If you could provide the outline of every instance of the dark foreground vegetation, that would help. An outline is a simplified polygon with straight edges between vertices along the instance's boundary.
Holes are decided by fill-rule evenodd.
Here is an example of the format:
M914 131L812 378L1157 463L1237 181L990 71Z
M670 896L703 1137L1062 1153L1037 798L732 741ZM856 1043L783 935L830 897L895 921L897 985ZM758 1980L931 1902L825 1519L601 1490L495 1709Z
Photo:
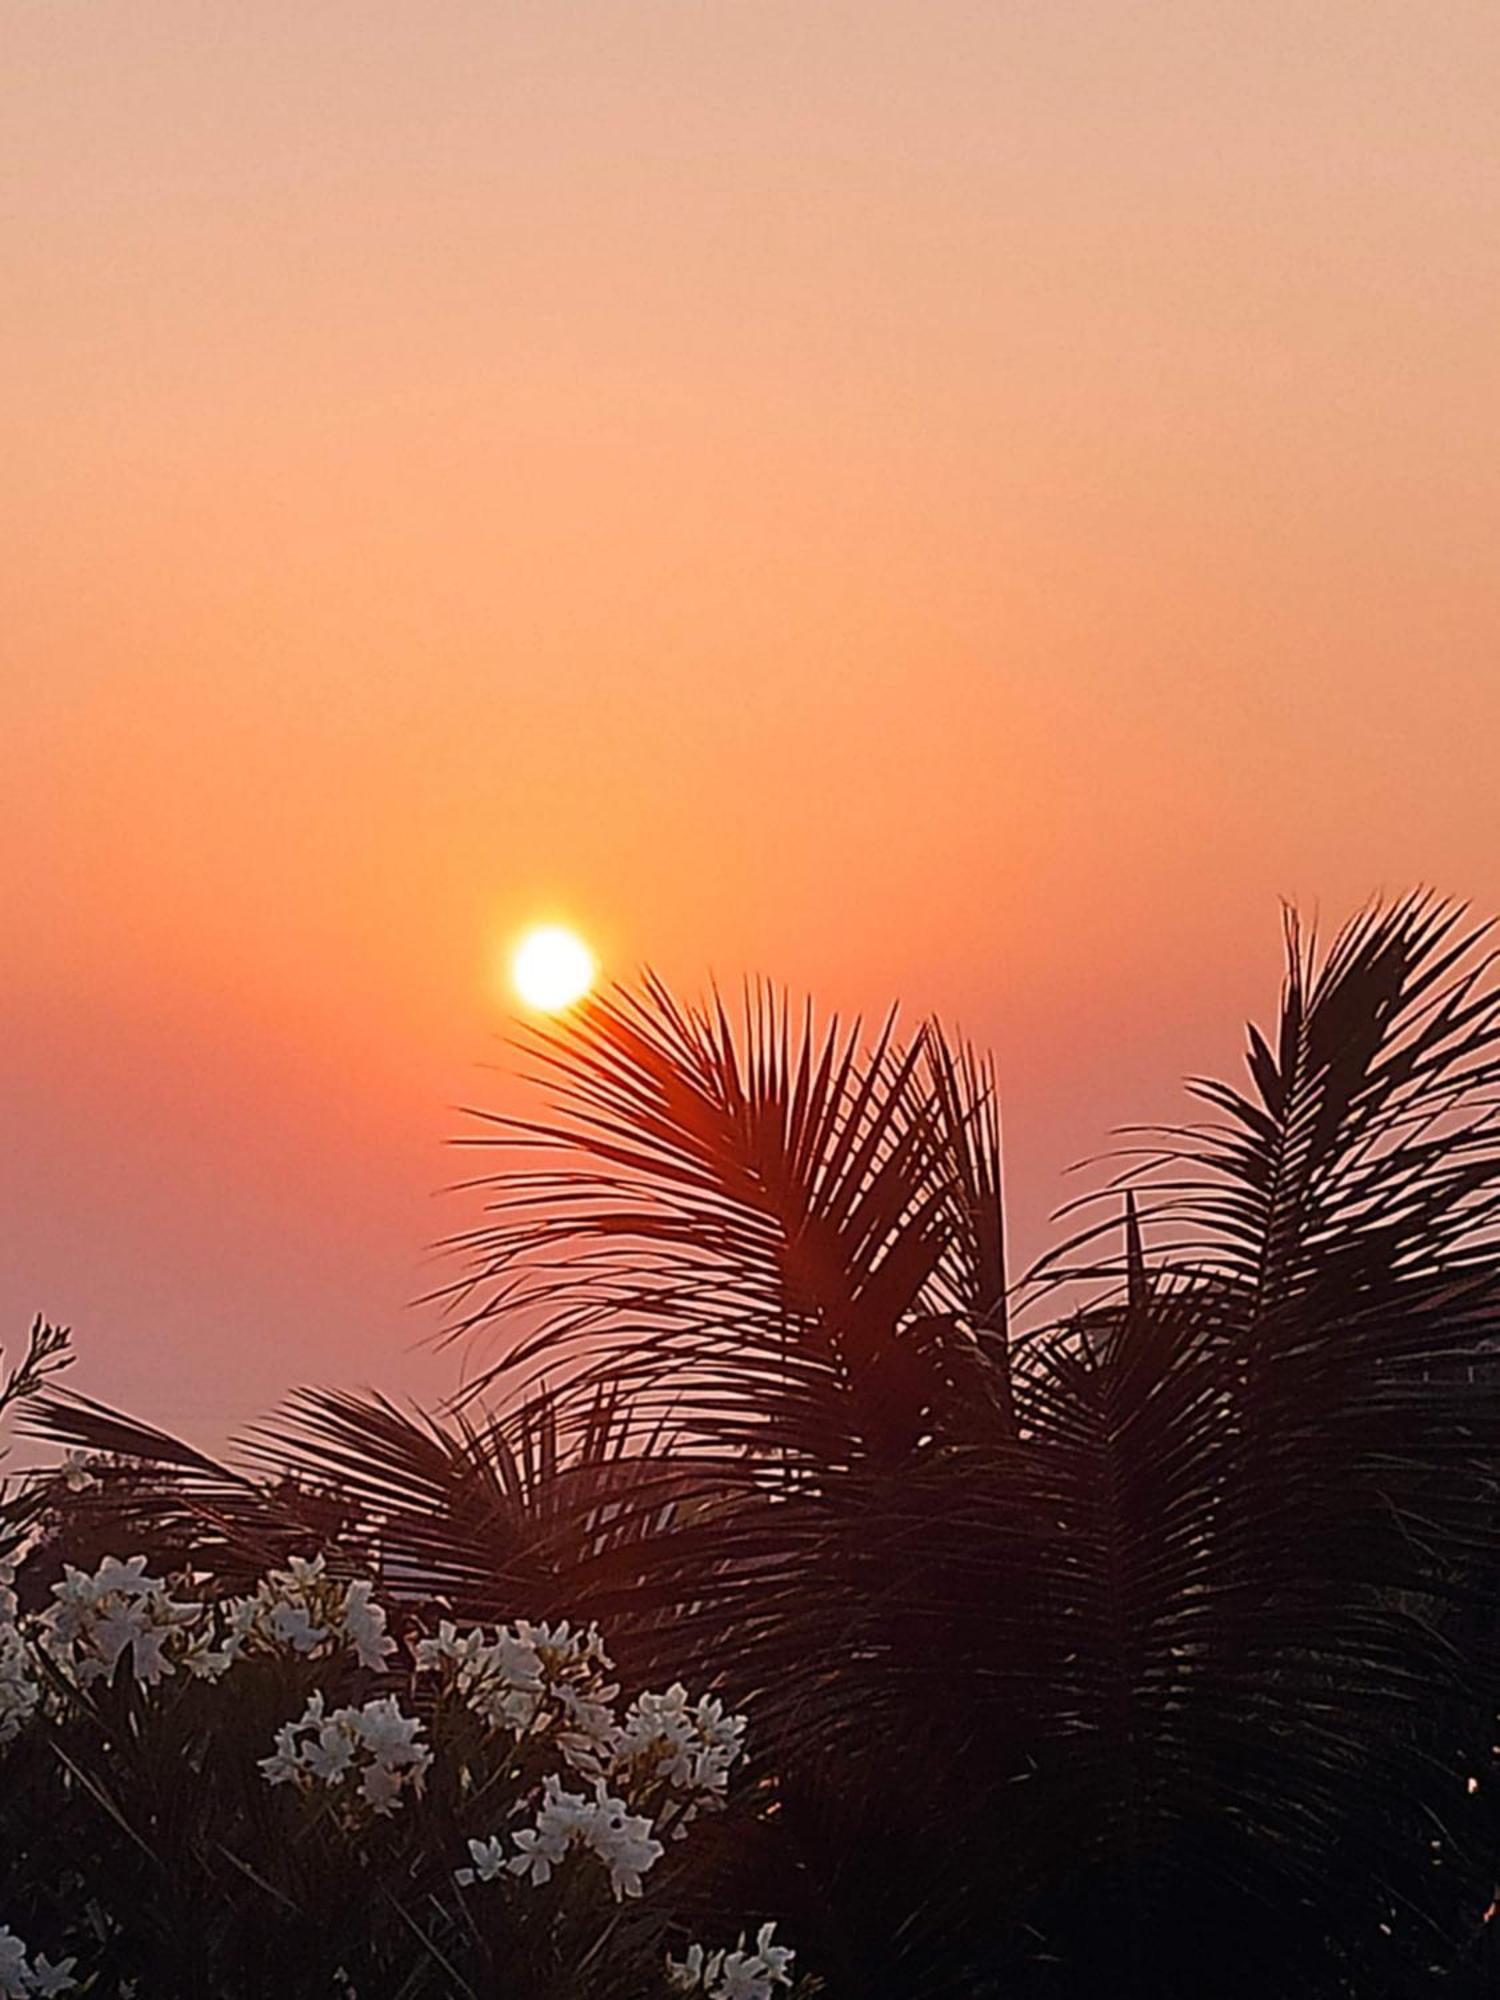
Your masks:
M657 985L588 1005L534 1043L552 1112L481 1136L505 1151L449 1301L455 1335L489 1328L499 1358L459 1408L433 1419L360 1397L305 1392L229 1467L47 1383L25 1382L21 1420L88 1459L9 1494L19 1614L45 1606L62 1569L140 1552L212 1606L292 1557L325 1551L332 1577L371 1579L399 1646L350 1699L395 1689L426 1714L402 1663L439 1622L599 1621L625 1688L710 1688L749 1723L727 1802L649 1876L640 1902L511 1885L475 1920L448 1893L473 1822L440 1777L354 1853L348 1827L252 1770L320 1674L308 1658L254 1663L246 1751L204 1753L207 1705L234 1682L169 1681L175 1738L127 1667L78 1694L59 1671L33 1726L0 1751L0 1924L101 1967L95 1991L177 1996L393 1994L649 1994L691 1937L726 1946L770 1919L830 2000L1385 2000L1500 1991L1489 1917L1497 1856L1500 1533L1500 1013L1482 940L1453 909L1421 896L1362 916L1324 953L1292 926L1278 1019L1249 1042L1245 1083L1196 1082L1206 1123L1135 1135L1117 1177L1021 1285L1006 1273L996 1099L988 1066L929 1025L911 1038L818 1028L763 992L737 1017L683 1007ZM525 1805L537 1781L509 1751L462 1767Z

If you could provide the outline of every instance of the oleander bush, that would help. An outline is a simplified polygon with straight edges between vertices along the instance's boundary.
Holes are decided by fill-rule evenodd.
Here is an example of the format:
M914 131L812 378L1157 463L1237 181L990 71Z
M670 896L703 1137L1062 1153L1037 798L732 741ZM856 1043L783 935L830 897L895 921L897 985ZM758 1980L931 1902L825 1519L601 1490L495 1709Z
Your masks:
M599 1629L558 1621L460 1625L407 1598L395 1628L369 1577L344 1574L325 1554L293 1555L238 1593L207 1568L156 1575L148 1555L105 1556L90 1572L59 1556L54 1542L68 1515L122 1510L121 1467L75 1455L53 1482L49 1508L30 1508L26 1559L0 1568L0 1994L215 1995L662 1994L757 2000L792 1991L792 1954L764 1921L752 1942L689 1943L680 1920L704 1817L725 1813L746 1725L714 1696L691 1697L681 1683L624 1698ZM62 1355L51 1329L36 1329L32 1354ZM39 1602L33 1569L62 1571Z

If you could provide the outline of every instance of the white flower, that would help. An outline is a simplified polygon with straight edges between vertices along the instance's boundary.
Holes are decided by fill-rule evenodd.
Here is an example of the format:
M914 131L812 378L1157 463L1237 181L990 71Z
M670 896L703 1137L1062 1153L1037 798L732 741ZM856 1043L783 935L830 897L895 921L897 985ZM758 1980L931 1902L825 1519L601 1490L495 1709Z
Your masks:
M511 1871L542 1886L574 1845L592 1852L607 1870L615 1899L642 1895L642 1877L666 1851L654 1836L650 1818L630 1813L624 1799L610 1795L602 1779L596 1781L594 1799L564 1790L556 1774L547 1777L534 1828L523 1829L513 1837L517 1851L507 1864Z
M503 1840L497 1836L482 1840L471 1838L468 1843L472 1866L455 1870L455 1880L463 1887L477 1882L490 1882L499 1878L506 1869L507 1863Z
M758 1933L755 1951L751 1954L739 1949L725 1957L712 2000L771 2000L772 1986L779 1984L788 1986L792 1984L790 1968L796 1954L791 1949L773 1945L774 1924L768 1923Z
M111 1676L127 1654L134 1678L153 1686L175 1671L174 1661L204 1643L204 1606L199 1603L174 1601L164 1580L146 1574L147 1557L140 1555L123 1562L106 1556L92 1576L66 1564L63 1581L53 1586L54 1601L40 1619L46 1649L72 1670L80 1684Z
M310 1653L330 1636L329 1628L313 1622L305 1605L279 1602L270 1608L264 1627L267 1634L276 1644L286 1646L299 1653Z
M76 1493L98 1486L98 1481L89 1469L89 1455L82 1449L75 1448L66 1450L60 1471L68 1491Z
M127 1648L132 1654L132 1670L134 1677L153 1685L172 1669L162 1650L167 1633L153 1623L149 1601L121 1603L101 1613L93 1625L91 1640L98 1657L96 1664L103 1675L111 1674Z
M517 1853L508 1864L512 1872L530 1879L536 1886L545 1885L556 1865L563 1859L587 1812L587 1802L581 1795L564 1791L560 1779L554 1774L545 1778L542 1802L537 1811L535 1826L514 1835Z
M272 1653L289 1651L304 1657L328 1657L347 1646L364 1666L378 1671L396 1646L386 1633L386 1611L372 1600L373 1583L360 1579L345 1585L328 1575L324 1556L310 1558L291 1557L285 1569L273 1571L259 1581L254 1596L231 1601L228 1611L232 1659L246 1652Z
M408 1789L419 1791L432 1754L421 1739L421 1720L402 1715L394 1698L387 1697L365 1704L363 1708L343 1707L328 1714L321 1690L309 1696L302 1718L278 1729L272 1754L260 1760L259 1767L268 1784L291 1784L306 1792L317 1786L338 1790L351 1811L360 1802L382 1817L394 1812Z
M372 1601L373 1584L367 1580L357 1580L349 1585L345 1594L342 1615L343 1634L354 1649L361 1664L372 1670L379 1670L388 1656L395 1650L395 1643L386 1633L387 1618L384 1609Z
M651 1818L629 1813L623 1800L607 1793L602 1779L597 1784L596 1807L583 1838L609 1870L612 1891L618 1901L623 1896L638 1898L642 1892L641 1878L665 1852L662 1842L654 1838Z
M0 1926L0 1993L7 2000L12 2000L12 1996L25 1996L29 1990L30 1972L24 1943L7 1926Z
M764 1975L758 1960L742 1952L735 1952L726 1958L719 1978L713 1989L713 2000L767 2000L770 1993L770 1980Z
M753 1953L746 1950L743 1934L735 1952L716 1951L706 1956L702 1945L692 1944L683 1960L666 1959L667 1982L678 1992L704 1995L706 2000L773 2000L773 1987L792 1985L791 1967L796 1954L790 1948L774 1945L774 1923L761 1926Z
M71 1976L74 1961L71 1957L55 1964L42 1955L36 1957L34 1964L28 1962L26 1945L8 1927L0 1926L0 2000L28 2000L28 1996L45 1996L45 2000L73 1990L77 1984Z
M275 1749L272 1755L259 1761L259 1767L268 1782L274 1784L291 1782L304 1783L310 1769L304 1762L300 1738L307 1733L320 1741L325 1709L324 1697L319 1689L309 1695L301 1721L284 1723L275 1735Z
M483 1630L476 1626L466 1635L461 1635L452 1620L442 1620L436 1636L422 1637L415 1646L415 1660L420 1671L437 1671L448 1661L460 1667L475 1665L486 1649Z
M201 1626L189 1636L188 1642L181 1655L181 1664L192 1677L213 1682L221 1679L239 1656L242 1641L231 1633L222 1647L214 1646L212 1625L205 1619Z
M301 1761L314 1779L326 1785L335 1785L346 1776L354 1759L356 1744L353 1734L335 1721L327 1721L301 1749Z
M76 1988L76 1982L71 1975L76 1959L69 1957L55 1964L39 1953L34 1962L31 1975L31 1993L47 2000Z
M667 1982L674 1990L689 1993L704 1992L706 1976L715 1976L724 1956L722 1951L716 1954L706 1967L704 1946L695 1942L689 1948L683 1960L677 1961L668 1956L666 1963Z
M148 1596L161 1587L159 1581L146 1575L147 1557L142 1553L122 1562L111 1556L105 1557L88 1583L97 1596L113 1593L129 1597Z
M357 1727L362 1741L377 1760L399 1766L425 1760L426 1754L415 1741L423 1728L419 1719L403 1716L394 1697L385 1697L368 1703L358 1712Z

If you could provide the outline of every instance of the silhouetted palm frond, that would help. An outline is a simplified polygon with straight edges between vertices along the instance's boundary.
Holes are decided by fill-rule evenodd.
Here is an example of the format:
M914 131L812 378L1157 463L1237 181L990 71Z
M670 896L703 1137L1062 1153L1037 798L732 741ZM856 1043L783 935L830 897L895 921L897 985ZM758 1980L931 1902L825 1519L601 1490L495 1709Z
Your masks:
M458 1242L471 1270L448 1294L458 1309L455 1335L506 1315L535 1329L474 1386L524 1382L533 1367L568 1376L584 1405L601 1382L629 1397L633 1419L670 1426L680 1441L720 1454L761 1453L768 1440L780 1461L902 1457L938 1418L949 1358L960 1369L978 1343L959 1312L973 1315L989 1338L993 1378L1005 1382L1003 1238L999 1227L997 1133L978 1066L947 1051L933 1030L902 1047L889 1020L868 1049L835 1022L817 1034L809 1012L794 1024L789 1004L763 988L749 995L738 1032L721 1005L684 1010L651 978L640 996L591 1001L567 1024L534 1037L559 1113L552 1121L499 1121L498 1143L544 1160L488 1181L490 1222Z

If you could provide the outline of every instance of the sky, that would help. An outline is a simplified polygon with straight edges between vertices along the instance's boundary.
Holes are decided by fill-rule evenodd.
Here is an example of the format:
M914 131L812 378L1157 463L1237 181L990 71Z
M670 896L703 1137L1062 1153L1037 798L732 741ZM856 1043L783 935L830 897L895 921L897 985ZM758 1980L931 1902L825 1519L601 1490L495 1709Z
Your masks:
M1179 1114L1182 1074L1236 1068L1243 1020L1275 1000L1281 898L1335 923L1369 896L1422 882L1499 913L1500 13L1490 0L512 0L2 1L4 442L0 462L0 1340L13 1346L36 1310L75 1327L78 1388L212 1443L306 1381L441 1398L462 1365L417 1297L452 1271L429 1246L475 1220L458 1106L521 1104L497 960L533 917L576 923L619 978L649 962L686 993L757 971L848 1012L938 1013L995 1051L1001 1073L1013 1228L1023 1255L1116 1124Z

